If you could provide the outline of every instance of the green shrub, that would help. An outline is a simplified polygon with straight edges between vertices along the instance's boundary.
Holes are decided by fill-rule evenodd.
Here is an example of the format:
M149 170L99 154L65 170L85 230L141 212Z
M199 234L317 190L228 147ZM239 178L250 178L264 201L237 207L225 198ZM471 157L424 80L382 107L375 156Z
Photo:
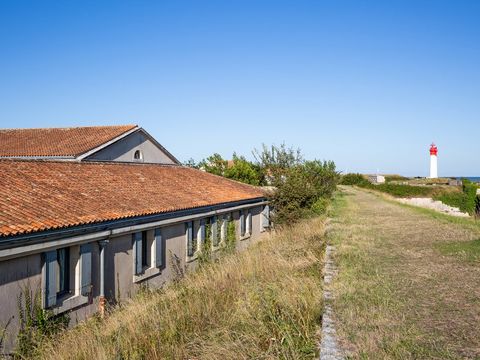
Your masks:
M477 189L478 189L477 185L473 183L467 179L463 179L463 184L462 188L465 195L464 206L463 210L467 212L472 215L475 214L478 200L477 197Z
M384 183L379 185L375 186L375 189L389 194L393 196L402 198L421 197L431 197L434 191L434 189L430 187L422 186L415 186L399 184Z
M458 208L462 211L466 211L465 207L466 201L466 197L465 193L461 192L457 192L453 193L445 193L435 196L434 195L434 199L440 201L445 204L454 207Z
M387 175L385 176L385 180L388 184L388 182L397 181L405 181L409 180L409 178L401 176L402 175Z
M335 169L335 164L332 162L308 161L301 165L298 165L288 170L283 177L275 179L275 184L276 190L271 200L275 213L273 220L276 224L288 223L292 223L300 219L321 213L326 209L326 201L331 198L338 182L339 176Z
M343 175L340 183L344 185L354 185L366 187L369 187L371 184L365 177L364 175L357 173L348 173L350 174Z
M14 354L14 358L34 358L40 344L44 341L50 338L61 331L67 328L70 320L68 315L56 315L50 310L46 310L42 308L40 291L32 291L29 286L25 286L17 299L20 328L17 338L16 348Z

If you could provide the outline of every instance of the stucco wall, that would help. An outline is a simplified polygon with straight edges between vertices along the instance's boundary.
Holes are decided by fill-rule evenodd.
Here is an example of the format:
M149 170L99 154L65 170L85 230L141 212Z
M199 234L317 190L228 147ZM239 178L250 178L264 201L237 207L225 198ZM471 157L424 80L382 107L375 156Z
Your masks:
M163 226L161 231L164 244L164 264L159 273L134 283L133 268L133 252L132 233L110 238L105 250L105 294L109 303L125 300L135 294L141 286L146 284L150 287L160 287L175 277L177 273L172 266L176 258L182 270L187 271L193 271L197 265L197 260L186 262L186 247L185 222ZM0 262L0 326L4 326L11 318L7 331L10 335L6 338L5 345L6 353L12 349L15 335L18 331L18 311L17 300L23 288L27 286L34 290L41 291L42 281L42 253L13 259ZM90 316L98 310L100 282L100 255L98 242L94 242L92 253L92 295L89 302L69 311L70 322L72 326ZM237 236L237 248L240 250L245 248L260 235L260 220L261 206L251 207L252 217L252 236L241 241ZM239 229L239 211L234 211L233 216L237 230ZM199 220L195 220L195 231L198 230Z
M85 160L101 160L116 161L135 162L134 157L135 150L140 150L143 155L143 162L151 163L174 164L174 162L160 149L140 131L131 134L99 151L86 158Z

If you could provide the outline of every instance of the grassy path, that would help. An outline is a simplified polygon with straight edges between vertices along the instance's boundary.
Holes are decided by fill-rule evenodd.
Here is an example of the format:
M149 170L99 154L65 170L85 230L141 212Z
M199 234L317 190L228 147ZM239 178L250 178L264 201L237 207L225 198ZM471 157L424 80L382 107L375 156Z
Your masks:
M343 345L353 358L389 359L416 359L435 358L439 359L480 358L480 239L480 228L473 221L452 219L442 215L397 204L371 193L346 187L336 199L334 217L329 230L330 242L337 247L336 260L340 272L335 281L335 296L334 308L337 319L337 329Z

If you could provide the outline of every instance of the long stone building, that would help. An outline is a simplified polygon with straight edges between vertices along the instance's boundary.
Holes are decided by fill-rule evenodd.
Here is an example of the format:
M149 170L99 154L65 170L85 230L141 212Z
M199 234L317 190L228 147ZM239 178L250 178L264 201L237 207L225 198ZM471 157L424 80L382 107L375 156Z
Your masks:
M68 314L72 323L80 321L104 308L106 302L113 303L134 295L141 286L161 287L181 272L194 269L207 244L214 253L227 245L227 233L233 234L236 248L242 249L270 226L268 201L261 189L180 165L176 159L140 127L100 127L94 128L13 130L0 130L0 329L5 326L4 352L13 349L20 324L18 314L18 299L25 290L40 295L42 306L56 314Z

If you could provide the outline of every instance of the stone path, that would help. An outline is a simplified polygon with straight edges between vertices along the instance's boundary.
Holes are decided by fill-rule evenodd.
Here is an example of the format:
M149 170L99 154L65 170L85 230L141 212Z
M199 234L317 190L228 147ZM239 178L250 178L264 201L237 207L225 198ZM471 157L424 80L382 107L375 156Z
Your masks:
M322 319L321 344L320 345L320 360L339 360L344 358L343 356L337 340L337 336L334 322L332 314L333 312L331 302L333 298L333 294L330 286L333 279L337 272L337 270L333 261L333 254L335 249L332 245L327 245L326 249L324 273L324 313Z

